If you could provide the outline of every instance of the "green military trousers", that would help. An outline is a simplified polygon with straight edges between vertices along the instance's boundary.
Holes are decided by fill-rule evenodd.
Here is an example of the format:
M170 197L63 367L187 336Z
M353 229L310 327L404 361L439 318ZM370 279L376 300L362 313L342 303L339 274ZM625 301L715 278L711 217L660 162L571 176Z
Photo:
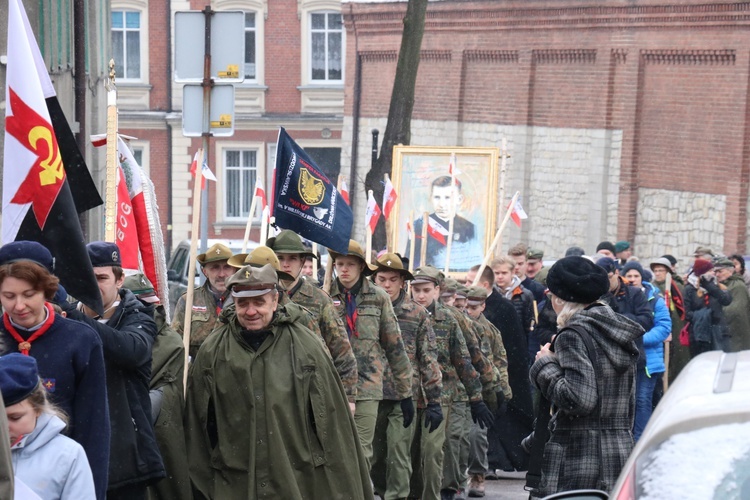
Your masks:
M407 429L403 427L403 415L399 401L381 400L379 406L375 430L372 446L373 454L370 473L374 488L384 500L391 500L407 498L410 487L410 478L412 473L411 454L411 447L418 421L413 421Z
M424 500L440 500L440 492L443 470L444 453L443 448L446 436L446 426L451 407L447 405L441 405L444 418L439 427L431 433L425 428L424 409L419 409L415 423L419 424L415 429L415 433L412 443L411 451L412 463L412 472L409 497Z
M467 478L465 471L468 463L468 453L469 447L468 436L471 420L471 416L468 402L453 402L451 406L450 415L447 422L445 442L443 446L444 454L442 488L457 491L462 488Z
M378 408L380 401L376 400L362 400L356 402L354 417L355 425L357 430L360 443L363 450L367 465L368 470L370 470L373 453L372 445L373 441L378 412Z

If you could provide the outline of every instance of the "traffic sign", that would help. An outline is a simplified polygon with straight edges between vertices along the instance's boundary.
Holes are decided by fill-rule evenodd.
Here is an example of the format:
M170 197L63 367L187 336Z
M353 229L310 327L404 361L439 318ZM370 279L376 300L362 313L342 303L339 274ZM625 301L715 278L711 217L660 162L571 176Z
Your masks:
M245 35L245 14L240 11L213 11L210 16L210 54L211 58L210 77L220 83L241 83L244 79ZM182 11L175 14L175 83L202 83L204 76L205 28L205 11Z
M210 99L209 133L216 137L225 137L232 136L234 132L234 84L216 84L211 88ZM183 88L183 135L187 137L200 137L204 131L203 114L203 87L199 84L186 84Z

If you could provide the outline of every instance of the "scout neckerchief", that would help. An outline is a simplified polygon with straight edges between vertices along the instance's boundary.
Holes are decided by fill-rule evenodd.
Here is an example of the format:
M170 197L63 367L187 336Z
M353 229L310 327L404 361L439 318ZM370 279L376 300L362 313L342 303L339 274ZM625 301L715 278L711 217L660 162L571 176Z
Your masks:
M339 282L344 291L344 295L346 312L346 327L349 338L353 336L358 337L359 335L356 329L356 324L358 313L356 303L356 298L362 286L362 278L360 278L356 284L351 289L347 289Z
M226 298L224 294L218 294L213 288L210 284L210 282L207 282L208 288L214 299L216 303L216 307L215 310L218 317L221 314Z
M40 327L31 334L26 340L21 336L13 325L7 312L3 314L3 321L5 328L18 343L18 348L21 353L28 356L31 345L32 342L44 334L53 325L55 318L55 314L51 305L45 302L45 306L47 310L47 317Z

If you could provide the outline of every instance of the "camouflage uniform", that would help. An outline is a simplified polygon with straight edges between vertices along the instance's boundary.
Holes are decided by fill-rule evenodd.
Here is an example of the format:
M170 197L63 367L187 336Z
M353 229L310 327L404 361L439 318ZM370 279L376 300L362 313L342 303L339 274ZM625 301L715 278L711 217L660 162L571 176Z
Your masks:
M480 334L479 329L469 316L463 312L452 306L445 306L457 320L465 339L467 347L471 356L472 364L479 374L482 387L484 392L497 390L499 386L499 374L495 369L491 360L480 344Z
M219 315L224 304L224 297L217 298L210 288L208 282L202 286L195 288L193 300L190 338L189 355L194 359L201 345L216 326ZM186 293L178 301L174 314L171 327L182 337L184 331L184 327L186 302Z
M484 331L482 335L482 350L491 353L492 362L499 373L499 384L507 400L512 399L512 390L509 383L508 374L508 365L507 354L499 331L482 313L476 321Z
M403 417L389 364L386 363L383 381L383 392L384 398L379 407L375 435L373 442L373 456L371 476L376 491L381 492L382 498L404 498L408 496L412 469L410 450L416 428L422 425L420 420L406 428L403 427ZM435 335L432 329L429 315L426 309L411 300L402 289L393 306L402 334L403 341L413 369L412 392L419 408L425 408L428 403L440 403L442 384L442 376L437 359L437 351Z
M297 284L285 293L280 293L285 297L289 297L291 301L308 309L318 323L321 334L343 384L350 402L354 402L357 392L357 363L342 320L333 306L332 300L326 293L312 285L306 278L301 276Z
M359 279L359 290L356 294L357 319L353 336L349 339L356 358L358 374L355 417L360 435L360 440L369 464L372 454L372 443L377 416L378 402L383 399L383 378L386 361L392 370L396 397L399 401L412 396L412 367L405 349L396 317L388 294L364 278ZM332 284L331 297L341 319L346 322L345 290L337 280Z

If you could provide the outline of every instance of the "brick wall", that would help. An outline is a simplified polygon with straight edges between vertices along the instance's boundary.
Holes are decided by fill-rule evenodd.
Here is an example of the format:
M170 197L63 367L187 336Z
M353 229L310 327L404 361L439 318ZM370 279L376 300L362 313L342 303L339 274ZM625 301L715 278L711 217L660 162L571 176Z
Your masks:
M600 223L587 225L572 245L610 238L644 242L644 251L659 253L658 247L670 247L675 254L688 255L699 242L711 242L725 252L746 251L748 235L748 126L750 62L748 22L750 18L749 4L699 0L674 2L612 1L598 7L582 0L444 1L429 4L418 79L414 118L444 133L431 136L413 130L412 144L457 145L470 145L466 131L484 128L506 134L514 149L513 169L509 170L509 185L519 186L531 203L529 227L520 237L533 245L550 244L548 234L556 234L556 220L548 213L569 214L576 206ZM383 122L387 114L405 3L352 3L343 8L347 26L349 66L353 67L355 42L362 59L361 117L369 122ZM661 189L669 191L688 212L698 206L689 199L717 198L711 206L722 211L722 217L701 225L702 215L693 213L679 215L691 228L676 249L672 239L652 235L686 229L674 222L639 216L640 211L653 204ZM538 191L546 177L571 197L554 200ZM355 81L347 80L346 113L351 116ZM569 175L561 177L541 168L543 164L560 165ZM576 144L577 137L590 137L591 147L584 153ZM499 145L499 141L491 137L477 145ZM362 178L370 161L358 161ZM345 126L344 141L349 140L353 131ZM344 154L342 166L350 161Z

